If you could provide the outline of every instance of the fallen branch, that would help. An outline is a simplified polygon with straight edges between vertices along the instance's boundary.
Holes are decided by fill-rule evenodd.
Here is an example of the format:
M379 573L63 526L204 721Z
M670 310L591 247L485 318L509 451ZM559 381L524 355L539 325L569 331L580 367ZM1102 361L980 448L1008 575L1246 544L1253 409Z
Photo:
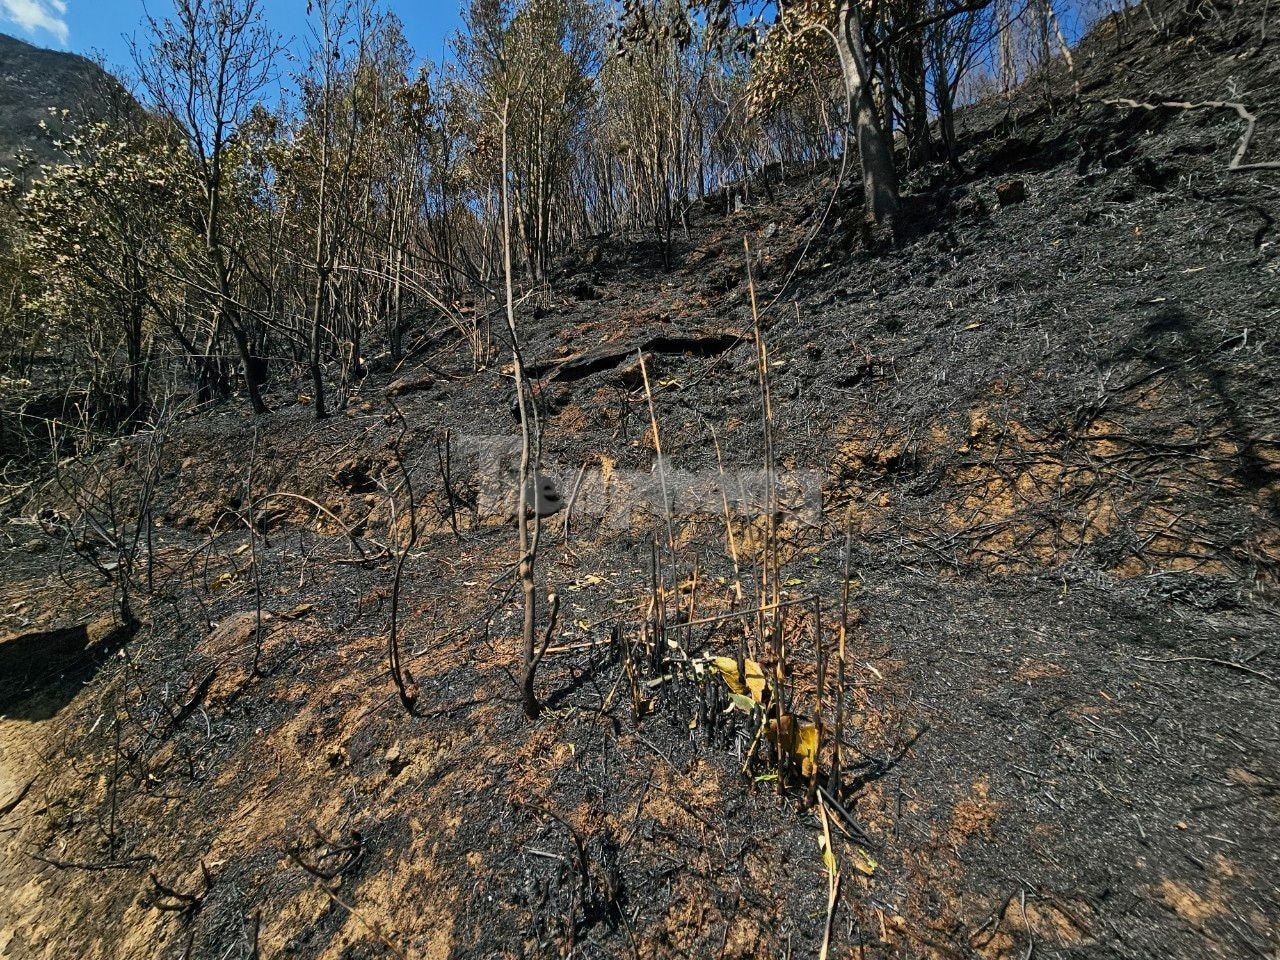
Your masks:
M169 734L173 733L199 706L210 687L218 672L217 666L211 668L204 678L199 682L185 702L181 706L176 713L172 713L170 719Z
M1144 110L1151 112L1163 109L1189 111L1199 109L1231 109L1246 123L1246 129L1227 168L1229 172L1244 172L1258 170L1280 170L1280 162L1273 161L1267 162L1243 163L1254 135L1258 116L1250 112L1243 103L1228 101L1205 101L1194 103L1183 101L1164 101L1157 103L1147 103L1129 99L1103 100L1104 105Z
M517 800L512 801L517 805L553 820L560 824L569 835L573 842L576 849L578 861L577 865L581 887L581 895L585 898L590 892L591 881L585 841L572 824L545 805L535 800Z
M101 871L115 869L129 869L141 863L155 862L155 857L150 855L141 855L122 860L96 863L92 862L68 861L44 856L32 851L27 851L27 855L39 861L60 869L79 869L91 871Z
M307 873L328 885L360 862L365 852L363 838L358 831L351 831L349 844L335 845L313 825L311 829L320 843L321 850L314 864L303 859L303 850L300 843L291 845L286 851L290 859ZM323 860L343 854L343 858L336 866L329 868L320 865Z
M822 943L818 960L827 960L834 924L835 912L839 894L841 880L832 845L828 819L825 803L820 798L818 806L822 831L822 847L828 874L828 903Z
M319 883L320 888L325 892L333 903L340 906L363 926L399 960L407 960L406 954L395 945L379 928L377 924L366 919L350 904L338 897L336 893L323 883Z
M1212 664L1243 672L1261 679L1275 686L1280 686L1280 682L1270 675L1258 670L1236 662L1213 658L1193 656L1181 656L1183 657L1157 658L1139 657L1135 659L1145 662L1159 663L1198 662Z
M254 512L264 503L273 499L290 499L300 501L312 507L327 517L339 526L358 553L362 561L378 558L369 556L359 542L358 538L348 525L330 510L311 498L302 495L284 491L274 491L261 497L252 505ZM390 551L382 545L378 544L384 551L383 556Z
M817 789L819 795L828 807L839 815L858 842L872 850L879 850L883 846L874 838L870 836L862 826L858 823L844 806L823 787L819 785Z
M201 867L204 889L201 894L187 894L165 884L159 878L154 869L148 874L154 888L155 897L150 904L155 908L163 912L179 913L189 917L199 911L212 884L207 868L201 861Z

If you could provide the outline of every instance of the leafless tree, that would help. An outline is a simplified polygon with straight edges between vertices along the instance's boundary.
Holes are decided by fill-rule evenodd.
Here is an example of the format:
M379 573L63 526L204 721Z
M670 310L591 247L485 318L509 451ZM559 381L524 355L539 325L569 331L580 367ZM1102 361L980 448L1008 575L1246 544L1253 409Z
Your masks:
M264 22L260 0L175 0L172 14L162 18L149 14L146 18L149 46L134 45L134 55L142 85L153 108L181 134L194 158L201 200L200 219L207 258L213 313L206 340L210 351L224 328L231 334L240 358L247 392L255 414L268 412L260 390L264 381L263 364L252 348L250 325L253 319L236 294L237 275L243 272L242 255L226 208L233 171L228 161L228 145L275 76L275 65L280 46L277 36Z

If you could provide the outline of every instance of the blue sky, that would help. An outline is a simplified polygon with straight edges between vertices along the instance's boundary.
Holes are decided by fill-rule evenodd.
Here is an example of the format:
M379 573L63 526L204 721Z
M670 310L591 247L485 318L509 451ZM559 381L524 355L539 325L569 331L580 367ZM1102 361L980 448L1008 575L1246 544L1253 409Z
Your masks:
M90 55L102 55L108 67L126 71L132 63L127 38L141 30L144 0L0 0L0 30L38 45ZM441 61L445 39L459 24L459 0L383 0L383 8L395 12L404 23L407 38L420 58ZM262 0L265 16L275 29L287 38L305 39L308 35L306 24L306 0ZM170 0L147 0L146 7L157 15L167 12Z

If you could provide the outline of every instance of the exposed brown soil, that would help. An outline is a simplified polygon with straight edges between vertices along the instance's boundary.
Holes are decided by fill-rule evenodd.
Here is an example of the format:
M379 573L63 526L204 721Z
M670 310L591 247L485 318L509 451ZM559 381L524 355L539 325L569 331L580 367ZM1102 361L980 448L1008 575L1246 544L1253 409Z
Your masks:
M512 524L486 500L500 485L467 438L513 435L512 387L500 364L475 372L465 347L427 324L420 354L399 368L376 360L359 394L342 414L317 424L293 385L276 385L273 412L254 423L239 406L202 411L175 425L161 456L152 590L133 597L141 626L129 640L100 619L111 610L112 586L71 551L45 506L76 512L55 483L40 487L0 531L0 958L817 957L828 922L821 822L800 785L743 775L744 726L708 721L706 685L643 667L634 687L608 640L612 627L633 643L651 597L651 550L667 542L662 517L586 507L650 472L654 463L638 352L645 353L664 449L675 471L761 466L760 412L741 238L751 238L771 360L778 461L791 474L812 470L823 510L782 522L790 682L797 708L812 710L817 619L829 640L838 626L847 525L853 602L841 803L855 823L830 815L838 867L831 957L1273 957L1279 952L1280 179L1225 170L1240 130L1231 111L1146 113L1100 102L1134 99L1238 99L1264 113L1252 152L1280 158L1280 65L1272 41L1258 50L1264 3L1165 12L1157 34L1140 18L1124 32L1111 23L1075 57L1083 98L1049 111L1035 82L1011 101L966 112L964 176L929 170L912 180L909 237L893 252L863 253L857 193L842 189L824 220L835 169L789 171L730 217L709 201L696 210L673 271L644 240L612 237L566 261L540 318L523 320L546 426L544 453L563 492L589 466L567 543L562 513L546 521L540 575L562 597L562 624L538 680L546 710L535 723L517 703L519 601ZM688 584L697 559L696 617L730 610L734 572L719 510L677 510L678 573ZM399 609L418 715L409 716L385 670L394 560L383 546L404 543L405 499L390 394L412 427L398 447L421 504ZM137 435L69 468L82 490L128 502L147 437ZM733 621L670 632L683 654L734 654L742 627ZM747 580L763 526L746 515L732 524ZM449 430L455 537L436 442ZM1002 206L997 184L1018 179L1026 200Z

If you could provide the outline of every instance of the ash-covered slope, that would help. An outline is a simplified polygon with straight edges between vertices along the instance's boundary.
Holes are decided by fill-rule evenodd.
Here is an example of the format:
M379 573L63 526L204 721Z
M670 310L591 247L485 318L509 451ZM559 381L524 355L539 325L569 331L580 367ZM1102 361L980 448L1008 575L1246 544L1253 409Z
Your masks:
M1276 899L1280 546L1279 173L1228 171L1242 129L1234 108L1136 110L1105 101L1239 101L1260 117L1250 160L1280 160L1280 79L1263 3L1162 8L1104 24L1074 55L1080 98L1063 72L1012 97L966 111L964 174L927 170L910 183L910 227L899 249L871 254L858 246L859 198L828 168L754 184L745 211L701 205L669 273L641 239L603 238L563 263L552 303L521 313L539 383L548 469L575 498L574 520L548 519L538 577L561 596L561 623L539 677L544 717L527 723L516 700L519 618L513 522L501 511L502 443L517 433L503 354L481 372L445 326L422 331L423 350L398 370L376 364L349 410L317 425L293 385L276 385L268 418L215 408L70 468L8 523L1 677L0 821L0 956L25 957L819 956L894 957L1241 957L1280 949ZM841 876L832 916L819 819L794 782L781 796L766 767L742 771L748 731L680 664L703 654L732 655L754 628L734 618L677 628L753 604L762 525L743 515L732 526L693 494L722 471L750 486L764 457L743 237L749 240L770 365L776 462L786 482L817 483L822 510L786 515L779 529L793 704L834 724L830 680L819 712L815 646L837 634L846 567L851 578L840 800L827 819ZM46 504L71 516L136 503L150 462L158 463L150 594L133 598L144 626L117 657L109 622L49 637L110 608L104 581L30 518ZM665 643L645 647L654 554L667 540L639 353L643 353L675 496ZM418 693L416 717L399 707L385 667L399 546L407 541L408 470L420 537L405 557L398 599L400 652ZM50 644L75 668L49 677ZM748 599L734 601L735 556Z

